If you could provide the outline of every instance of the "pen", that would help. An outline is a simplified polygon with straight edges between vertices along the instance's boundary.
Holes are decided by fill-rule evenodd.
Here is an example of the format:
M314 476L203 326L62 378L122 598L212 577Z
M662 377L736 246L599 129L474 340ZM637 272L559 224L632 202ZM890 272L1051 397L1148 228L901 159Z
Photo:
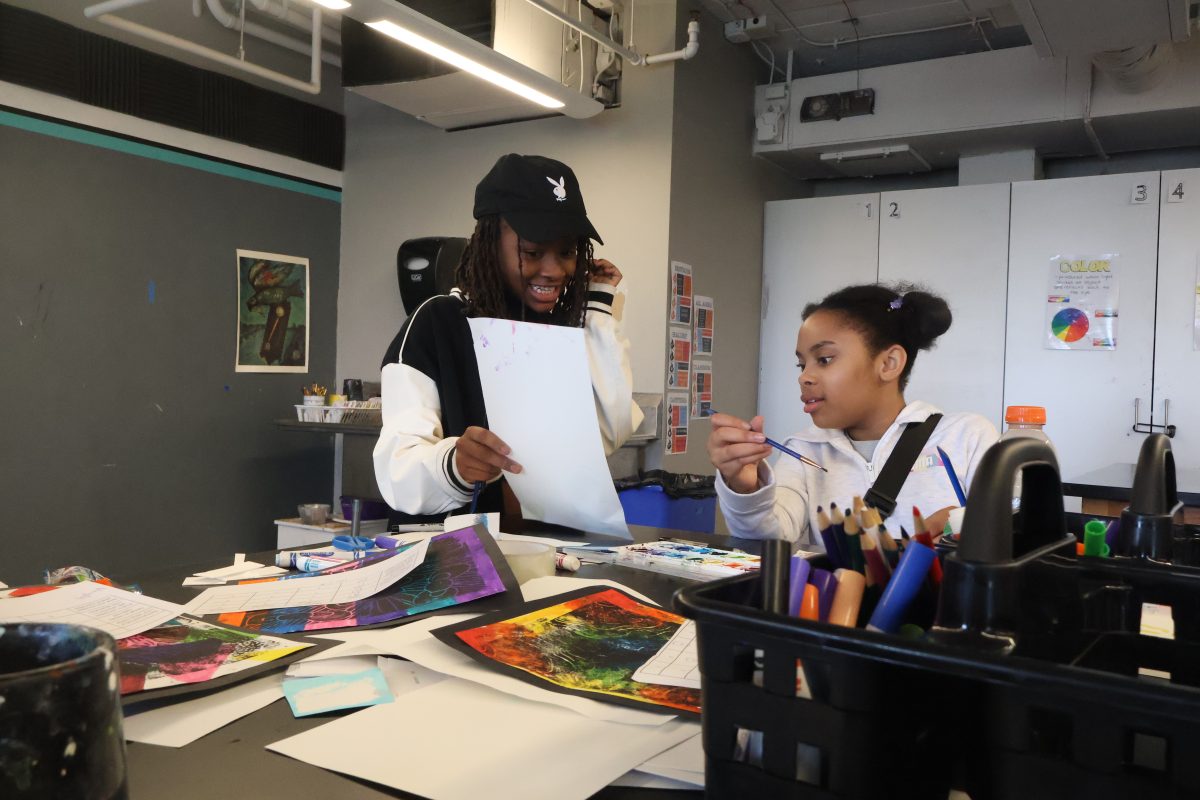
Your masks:
M794 451L780 443L768 437L765 437L765 443L799 460L806 465L828 472L828 470L820 464L813 460ZM711 408L709 416L718 413L723 413Z
M960 506L965 508L967 499L951 462L945 451L938 446L936 449L940 457Z

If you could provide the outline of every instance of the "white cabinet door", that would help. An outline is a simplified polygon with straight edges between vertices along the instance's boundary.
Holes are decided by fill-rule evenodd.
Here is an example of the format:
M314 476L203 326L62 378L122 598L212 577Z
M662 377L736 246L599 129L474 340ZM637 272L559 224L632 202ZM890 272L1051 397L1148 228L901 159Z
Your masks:
M881 193L879 280L886 283L914 282L947 299L953 314L953 325L932 350L919 354L906 393L906 400L925 400L948 412L970 411L987 417L999 428L1003 419L1005 316L1008 283L1009 183Z
M1134 400L1141 397L1143 410L1150 401L1153 363L1155 285L1157 260L1159 172L1013 183L1012 187L1004 404L1039 405L1047 407L1047 432L1057 448L1063 477L1068 479L1115 462L1135 462L1143 436L1132 432ZM1046 314L1050 260L1057 255L1097 255L1117 253L1116 272L1119 290L1116 350L1090 352L1046 349Z
M877 275L879 195L868 194L771 202L765 203L762 318L760 346L758 412L764 415L767 434L778 440L812 425L800 402L795 349L803 308L835 290L855 284L876 282ZM748 409L728 409L731 413L744 414Z
M1177 427L1172 447L1177 467L1200 468L1200 355L1196 311L1200 279L1200 169L1162 172L1154 377L1153 423L1164 424L1164 404L1170 403L1166 422Z

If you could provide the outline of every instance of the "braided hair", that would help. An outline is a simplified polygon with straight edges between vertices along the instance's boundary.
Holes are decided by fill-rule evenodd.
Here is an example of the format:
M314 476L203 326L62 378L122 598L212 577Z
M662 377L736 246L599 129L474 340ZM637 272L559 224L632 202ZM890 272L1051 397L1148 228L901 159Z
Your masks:
M501 219L498 214L480 216L455 271L455 284L464 293L465 307L464 312L467 317L508 317L512 299L503 279L503 267L500 253L501 231ZM577 242L576 269L574 275L567 279L554 308L549 312L552 324L582 328L587 304L590 267L593 257L592 242L586 237L580 237ZM521 307L521 320L525 315L525 303L518 299ZM518 241L518 263L524 268Z
M899 345L906 351L907 361L899 380L899 389L904 391L919 352L933 348L935 341L950 328L953 318L950 308L944 299L918 286L903 283L893 286L871 284L846 287L827 296L818 303L812 303L803 308L802 319L806 320L819 310L839 314L845 322L863 335L870 352L874 355L893 345Z

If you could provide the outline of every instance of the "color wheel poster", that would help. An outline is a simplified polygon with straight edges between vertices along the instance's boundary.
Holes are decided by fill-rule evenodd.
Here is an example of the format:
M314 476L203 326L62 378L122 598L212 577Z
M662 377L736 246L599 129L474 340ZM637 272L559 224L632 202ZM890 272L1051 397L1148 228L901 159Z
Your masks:
M681 454L687 451L689 412L688 393L681 393L669 392L667 396L666 423L666 439L665 444L666 452L670 454Z
M671 261L670 270L670 324L692 325L692 267L682 262Z
M1091 256L1055 256L1049 262L1044 345L1046 349L1075 350L1115 350L1117 343L1118 301L1117 254L1103 254Z

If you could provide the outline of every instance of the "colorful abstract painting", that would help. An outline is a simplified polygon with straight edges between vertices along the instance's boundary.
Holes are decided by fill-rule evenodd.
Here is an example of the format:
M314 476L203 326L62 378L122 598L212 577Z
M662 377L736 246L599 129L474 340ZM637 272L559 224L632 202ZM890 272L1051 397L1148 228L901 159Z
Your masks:
M285 633L378 625L513 591L511 596L520 597L518 585L491 536L475 527L440 534L431 538L425 561L405 577L382 592L355 602L223 614L216 617L220 622L256 632ZM389 555L385 555L313 573L279 579L299 579L355 569Z
M433 631L436 637L489 666L545 688L643 708L655 706L699 714L700 692L694 689L635 682L631 675L665 644L685 621L682 617L642 602L618 590L587 588L524 605L515 612L500 612Z
M266 636L214 624L182 615L165 624L136 635L121 639L117 642L121 679L121 694L125 696L137 693L205 683L258 668L313 647L313 643Z

